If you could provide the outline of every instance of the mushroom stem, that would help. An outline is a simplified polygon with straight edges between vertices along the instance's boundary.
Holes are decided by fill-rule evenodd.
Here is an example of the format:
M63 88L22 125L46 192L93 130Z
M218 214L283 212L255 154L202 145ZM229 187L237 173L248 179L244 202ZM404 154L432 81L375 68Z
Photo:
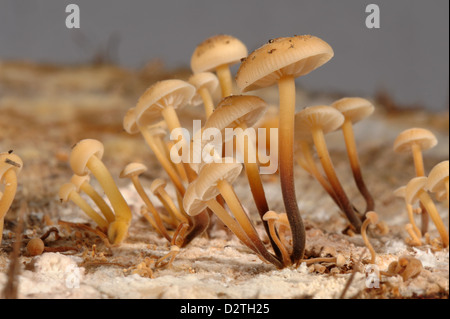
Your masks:
M177 219L182 222L189 224L189 217L181 212L177 207L165 189L161 187L157 190L155 194L169 213Z
M374 224L376 223L377 215L375 212L371 211L371 212L366 213L366 217L367 217L362 224L361 229L361 234L363 238L364 242L366 246L369 250L371 254L371 259L370 263L375 264L376 258L376 253L368 238L367 233L367 229L370 224ZM371 214L369 218L367 214Z
M1 180L5 185L3 196L0 197L0 243L1 245L3 230L4 218L14 199L16 193L17 187L17 175L12 169L8 169L4 174Z
M353 128L351 120L346 119L343 124L342 127L344 137L348 156L350 163L355 182L359 191L364 198L366 202L366 208L365 212L373 211L375 206L374 200L365 183L362 174L360 167L360 163L357 151L356 150L356 145L355 141Z
M407 211L409 220L411 225L412 225L412 228L416 235L420 238L422 237L422 234L420 230L417 226L415 222L413 209L412 205L408 204L406 204Z
M294 130L295 108L295 82L293 76L284 76L278 80L280 112L279 117L279 169L281 186L283 199L291 230L293 241L293 250L291 256L292 263L296 263L302 259L304 254L306 237L304 225L299 210L296 198L293 174L293 150Z
M102 230L102 231L106 231L108 227L108 222L101 217L77 192L73 191L72 191L69 196L69 199L73 202L87 214Z
M423 158L422 150L419 144L416 143L411 145L414 164L417 177L421 176L425 176L425 172ZM429 218L428 213L424 206L421 203L422 211L421 218L422 230L421 228L422 233L426 233L428 230Z
M444 248L448 247L449 243L449 236L444 224L431 198L428 194L428 193L423 190L420 190L418 196L419 199L426 209L431 219L435 225L440 235L442 242Z
M188 179L186 171L184 166L182 162L178 162L180 163L173 163L174 166L178 174L182 181L187 183L188 181ZM171 141L168 141L164 146L166 153L167 158L170 158L170 150L174 145L175 144Z
M207 120L214 111L214 105L213 100L210 93L206 87L201 87L198 91L202 99L204 105L206 117Z
M279 268L283 267L282 263L266 249L266 248L259 237L257 232L244 210L231 185L227 181L223 180L216 184L220 192L236 219L255 246L260 253L265 259Z
M222 95L222 98L229 96L232 94L232 78L230 70L228 64L224 64L217 67L216 68L217 77L218 77L220 83Z
M91 156L88 162L87 161L87 166L96 178L102 187L110 201L115 213L115 222L119 221L124 222L127 224L131 221L132 215L131 211L129 207L116 185L114 180L108 170L103 163L99 158L95 156Z
M280 240L278 236L277 232L275 228L275 220L271 219L269 220L268 221L268 225L271 239L272 239L278 248L280 250L283 262L284 265L287 266L291 264L291 261L288 253L285 246L283 244Z
M421 246L422 244L420 237L418 237L412 224L409 223L405 225L405 230L407 231L411 238L411 242L408 243L414 246Z
M320 128L314 128L312 131L313 140L323 168L328 179L334 190L336 195L339 199L345 214L352 225L358 233L361 231L361 219L356 215L355 211L342 186L337 176L329 154L323 132Z
M144 202L148 211L152 213L155 223L158 229L163 236L170 242L172 239L164 225L158 212L154 206L150 199L146 193L137 175L130 176L131 179L133 184L139 195Z
M85 193L93 200L109 223L113 222L115 219L114 213L105 201L100 195L88 182L84 182L81 186L80 189Z
M185 192L185 189L181 180L179 176L174 168L172 164L158 146L154 138L145 128L139 127L142 134L147 143L154 153L159 162L168 175L178 192L183 196Z

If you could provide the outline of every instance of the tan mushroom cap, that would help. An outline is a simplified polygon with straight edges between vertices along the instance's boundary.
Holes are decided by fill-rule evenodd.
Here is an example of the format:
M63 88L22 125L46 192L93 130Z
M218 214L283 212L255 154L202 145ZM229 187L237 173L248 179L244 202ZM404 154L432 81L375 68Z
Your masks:
M126 132L133 135L139 132L139 128L136 121L135 107L131 107L126 113L123 119L123 127Z
M14 170L16 175L18 175L21 171L23 166L23 162L21 158L17 155L13 153L9 153L5 152L6 153L0 153L0 181L2 180L4 175L8 170L12 169Z
M192 75L187 81L196 88L197 92L192 99L191 104L195 106L200 105L203 101L201 95L197 93L201 88L205 88L212 96L216 92L219 87L219 81L216 75L210 72L203 72L197 73Z
M70 155L70 165L74 173L81 176L89 174L88 168L86 167L89 160L91 156L95 156L101 159L103 155L104 151L104 146L100 141L93 139L85 139L80 141L74 146Z
M428 176L427 183L425 188L431 192L436 193L438 193L446 189L445 187L445 183L448 182L449 178L449 161L447 160L439 163L433 167Z
M420 191L424 189L427 183L427 177L422 176L420 177L416 177L410 180L406 186L406 196L405 198L407 203L413 205L418 199L418 195Z
M133 176L139 175L147 171L147 166L141 163L134 162L126 165L125 167L120 173L119 177L122 178L130 178Z
M398 188L392 193L397 197L404 198L406 198L406 186L402 186Z
M78 192L80 192L80 189L84 182L88 182L88 184L90 180L90 176L88 175L80 176L75 174L71 177L70 182L75 185L77 193Z
M196 186L196 193L201 200L207 200L211 199L215 197L220 193L217 186L220 181L226 181L230 184L234 182L240 174L242 170L242 163L225 163L208 163L203 165L195 182Z
M158 191L158 189L162 187L162 188L166 187L167 184L165 180L158 178L152 182L152 183L150 187L152 193L154 193Z
M216 35L207 39L197 46L192 55L191 60L191 68L194 73L213 71L217 67L221 65L232 65L239 62L242 58L247 57L248 51L245 45L238 39L229 35Z
M155 124L160 121L161 121L162 117L161 111L166 107L170 105L177 109L181 108L190 103L190 102L196 91L195 87L188 83L188 82L176 79L170 79L157 82L148 88L139 99L135 111L136 121L141 126L145 126Z
M337 100L330 105L335 108L343 114L346 120L350 120L353 124L369 116L373 113L375 108L371 102L366 99L358 97L348 97Z
M74 184L70 183L64 183L60 188L58 193L60 201L62 202L66 202L69 200L71 192L77 192L76 187Z
M370 211L365 214L365 215L368 220L370 220L371 223L374 224L378 223L379 217L378 219L378 215L377 213L373 211Z
M267 211L263 216L263 220L265 221L274 220L278 220L279 218L278 214L274 211Z
M270 86L274 84L283 76L289 75L294 77L299 77L307 74L326 63L333 57L334 53L330 45L319 38L309 35L301 35L290 37L282 37L271 40L266 44L252 52L241 64L236 76L236 83L242 92L250 91Z
M190 184L186 190L183 200L183 206L186 213L191 216L195 216L199 214L206 209L207 205L206 201L201 200L197 194L196 191L196 185L195 180L194 182Z
M210 128L216 128L221 131L223 131L227 128L235 129L236 128L243 124L248 127L253 127L264 114L268 107L267 103L259 97L247 95L232 95L221 100L214 112L205 123L203 130Z
M344 121L344 116L336 109L332 107L324 105L314 106L308 107L302 110L295 115L295 124L297 136L302 136L306 137L311 134L312 129L315 128L320 127L325 135L328 132L334 131L341 127Z
M411 152L411 148L414 143L420 146L421 150L425 150L429 149L433 147L437 144L437 140L434 134L430 131L426 129L420 128L412 128L404 131L399 134L394 142L394 151L400 153Z

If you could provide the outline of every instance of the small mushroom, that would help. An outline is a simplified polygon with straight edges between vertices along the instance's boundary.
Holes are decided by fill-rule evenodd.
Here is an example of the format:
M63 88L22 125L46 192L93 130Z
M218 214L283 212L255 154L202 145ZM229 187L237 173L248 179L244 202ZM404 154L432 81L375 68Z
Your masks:
M393 262L388 266L388 270L387 275L399 275L402 277L403 281L407 281L408 279L417 277L421 272L423 270L423 266L420 260L416 258L409 256L401 256L398 260Z
M409 223L405 225L405 229L409 235L411 237L407 240L407 244L409 244L412 246L421 246L422 244L420 237L417 235L416 230L412 224L410 223Z
M369 250L371 254L371 258L370 263L375 264L376 257L376 253L368 238L367 233L367 229L370 224L375 225L378 223L378 216L375 212L371 211L365 214L366 218L362 224L361 229L361 234L365 243L366 246Z
M215 71L219 80L222 92L222 98L232 94L232 78L230 70L230 66L239 62L243 58L247 56L248 52L246 46L238 39L230 35L215 35L205 40L197 46L192 55L191 60L191 68L194 74L202 72Z
M416 177L410 180L406 186L406 202L412 205L418 201L423 205L429 214L431 219L435 225L440 235L442 244L444 248L448 247L449 243L449 236L444 224L434 203L427 191L424 189L427 183L427 178L423 176L419 177Z
M20 157L18 155L8 152L10 153L0 153L0 181L4 186L3 194L0 194L0 245L2 240L4 220L5 216L14 200L17 191L18 181L17 177L23 167L23 163Z
M42 239L40 238L32 238L27 244L26 248L29 255L32 256L36 256L40 255L44 252L45 246L45 245Z
M295 116L297 125L304 127L305 130L309 130L324 171L333 190L340 204L349 221L358 233L361 227L361 219L356 213L354 208L347 196L340 182L335 170L329 154L324 134L338 129L344 121L344 116L333 107L322 105L308 107L299 112Z
M71 183L65 183L60 187L59 192L59 198L62 203L66 202L71 201L76 204L79 208L83 210L85 214L91 218L98 226L104 233L108 230L109 223L92 208L87 201L84 200L77 191L77 189L75 185Z
M441 192L445 194L444 198L449 199L449 161L447 160L439 163L433 167L428 176L427 183L425 187L428 191L437 194Z
M203 102L206 116L207 120L214 111L214 104L212 96L215 92L219 86L219 82L217 76L210 72L200 72L192 75L188 80L189 83L193 85L196 89L196 94L193 98L191 103L195 106Z
M140 163L130 163L122 170L120 174L120 178L130 178L136 190L141 198L145 204L148 211L151 212L157 227L158 231L170 242L172 239L164 225L158 212L154 206L150 199L147 195L139 179L139 175L147 171L147 167Z
M347 98L344 98L334 102L331 106L335 108L343 114L345 119L341 127L344 137L348 156L354 179L358 189L366 202L366 212L375 210L375 205L374 200L364 181L360 166L360 163L357 151L353 128L353 125L372 114L374 110L374 106L366 99L355 97L351 97Z
M415 222L414 215L414 210L412 205L406 202L406 186L401 186L403 187L400 187L394 191L394 195L397 197L403 198L405 202L406 208L408 215L409 221L412 228L415 233L415 237L421 238L422 234L420 230L417 226Z
M104 152L103 144L100 141L92 139L84 139L77 143L72 150L70 157L70 165L75 174L80 176L87 175L90 171L95 177L100 184L109 200L113 208L115 215L115 220L108 226L108 236L111 243L115 244L119 244L125 239L132 216L131 210L119 190L113 178L108 170L101 160Z
M298 207L293 176L294 121L296 101L295 78L305 75L329 61L334 55L332 48L324 41L316 37L308 35L293 36L274 39L254 51L241 63L236 76L236 82L242 93L277 84L279 92L279 103L280 107L279 120L279 168L280 180L285 208L291 227L293 235L293 251L291 257L294 264L303 258L305 246L305 234L304 225Z
M103 198L89 183L90 179L89 175L79 176L74 174L71 179L70 182L75 185L77 192L83 191L85 193L93 200L100 210L108 222L109 223L113 222L115 219L114 213L106 202Z
M268 223L269 232L270 234L270 238L273 240L280 251L282 256L283 262L284 265L287 266L291 264L290 258L288 252L286 248L281 241L277 234L277 232L275 227L275 223L279 218L278 214L273 211L269 211L264 214L263 219L265 221Z

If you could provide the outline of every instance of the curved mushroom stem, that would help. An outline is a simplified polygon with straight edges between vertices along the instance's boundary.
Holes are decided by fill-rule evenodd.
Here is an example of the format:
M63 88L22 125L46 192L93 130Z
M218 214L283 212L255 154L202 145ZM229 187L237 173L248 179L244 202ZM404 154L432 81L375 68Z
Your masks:
M313 140L323 168L328 179L333 188L336 195L339 199L345 214L352 225L358 233L361 231L361 219L356 215L355 211L342 186L337 176L329 154L323 132L320 128L314 128L312 131Z
M273 219L269 219L268 221L268 225L271 239L273 240L275 244L278 248L280 250L284 266L288 266L292 263L291 262L289 255L286 248L283 244L278 236L277 232L275 228L275 220Z
M218 77L221 88L222 96L222 98L229 96L232 94L232 78L230 70L228 65L224 64L217 67L216 68L217 77Z
M413 158L416 174L417 177L421 176L425 176L425 172L422 152L421 148L419 144L413 144L412 147L412 152ZM429 218L428 213L423 205L421 204L422 209L421 220L421 229L422 233L424 233L428 232Z
M214 111L214 105L213 100L210 93L206 87L201 87L198 91L198 92L202 99L204 105L206 117L207 120Z
M409 242L410 245L415 246L421 246L422 244L420 237L418 237L412 224L409 223L405 225L405 230L407 231L411 238L411 242Z
M105 232L108 228L109 225L107 221L100 216L79 194L74 191L72 191L69 196L69 199L73 202L86 213L86 215L90 217L99 227L103 231Z
M156 191L155 194L169 213L170 215L175 217L178 220L183 223L185 223L189 224L189 218L185 213L183 214L178 208L175 204L172 199L167 192L163 187L159 187Z
M139 195L144 202L148 211L152 213L155 223L160 233L170 242L172 239L164 225L158 212L149 198L141 184L138 176L134 174L131 178L133 184Z
M112 223L115 219L114 213L102 197L88 182L84 182L81 186L80 189L85 193L93 200L100 210L108 222L108 223Z
M241 226L244 231L255 246L259 252L266 260L274 265L279 268L284 268L281 262L267 250L258 235L256 230L244 210L231 185L227 181L223 180L218 183L217 186L222 196L238 222Z
M429 214L431 219L435 225L440 235L443 247L445 248L448 247L449 243L449 236L444 224L431 198L428 194L428 193L423 190L420 190L418 196L418 197L420 201L424 206L427 210Z
M413 230L418 237L421 238L422 236L422 234L420 230L417 226L415 222L413 208L411 204L406 203L406 206L409 220Z
M4 221L5 216L11 205L14 199L17 189L17 175L13 170L9 169L9 170L5 172L1 181L5 184L4 195L0 197L0 245L2 240Z
M278 80L280 110L279 119L279 169L281 186L284 204L291 230L293 241L293 250L291 256L291 261L295 264L303 258L305 247L305 239L306 241L305 228L299 210L296 197L293 173L293 151L294 129L295 107L295 82L293 76L285 76Z
M182 195L184 195L185 189L181 180L177 172L170 161L158 146L153 136L149 134L149 132L145 128L139 127L141 133L149 146L152 150L161 165L168 175L178 192Z
M357 151L356 150L356 146L352 124L350 120L346 119L343 124L342 127L344 137L348 156L350 163L355 182L359 191L364 198L366 202L366 208L365 212L372 211L374 210L375 206L374 200L365 183L362 174L360 167L360 163Z
M371 219L373 218L366 218L362 224L361 229L361 234L365 243L366 246L369 250L371 254L371 259L370 263L375 264L376 257L376 253L368 238L367 233L367 229L369 225L374 223L375 222ZM368 214L373 213L374 213L376 217L376 213L372 212L368 212Z

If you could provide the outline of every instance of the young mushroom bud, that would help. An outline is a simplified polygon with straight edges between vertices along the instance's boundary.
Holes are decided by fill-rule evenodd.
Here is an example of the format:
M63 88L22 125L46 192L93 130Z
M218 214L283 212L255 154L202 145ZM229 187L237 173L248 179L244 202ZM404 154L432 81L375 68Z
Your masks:
M11 153L0 153L0 183L4 185L3 195L0 192L0 243L1 245L3 230L4 220L5 216L12 204L16 194L18 183L17 177L23 167L23 163L21 159L18 155Z
M375 210L375 205L374 200L364 181L360 167L360 163L357 151L353 128L354 124L362 120L372 114L374 110L374 106L366 99L355 97L344 98L334 102L331 106L335 108L343 114L345 119L341 127L344 137L349 160L354 179L359 191L366 201L366 212Z
M411 179L408 183L406 187L406 202L412 205L418 201L423 205L429 214L431 219L435 225L440 235L442 244L444 248L448 247L449 243L449 235L433 201L425 189L424 189L427 183L427 178L422 176Z
M111 243L116 244L120 243L125 239L132 216L131 210L119 190L113 178L108 170L101 160L104 152L103 144L99 141L92 139L85 139L77 143L72 150L70 157L70 165L75 174L81 176L86 175L90 172L93 174L102 187L112 206L115 214L115 220L108 226L108 236Z
M242 93L278 84L280 110L279 117L279 144L279 172L284 204L294 236L293 241L293 251L291 257L294 264L303 258L305 246L305 233L304 226L297 204L293 174L294 126L296 89L294 79L307 74L326 63L333 57L334 53L328 43L316 37L308 35L290 37L284 37L271 40L266 44L252 52L241 64L236 76L236 82Z
M229 35L215 35L205 40L197 46L192 55L191 60L191 68L194 74L202 72L215 71L219 80L222 92L222 98L231 95L233 87L232 82L232 78L229 66L237 63L247 56L248 52L246 46L238 39Z

